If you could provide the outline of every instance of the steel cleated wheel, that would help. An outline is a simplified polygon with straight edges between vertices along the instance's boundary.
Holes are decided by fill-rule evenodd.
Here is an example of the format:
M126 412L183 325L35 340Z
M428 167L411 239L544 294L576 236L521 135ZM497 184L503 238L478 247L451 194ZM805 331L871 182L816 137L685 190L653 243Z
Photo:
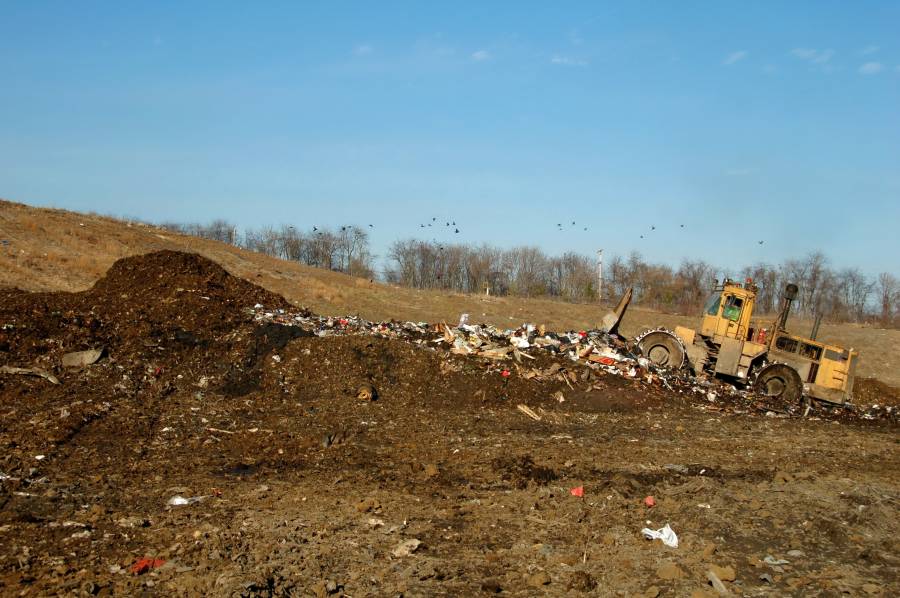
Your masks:
M684 346L678 337L666 330L654 330L643 334L637 339L637 347L640 353L657 366L678 369L684 366L686 354Z
M803 384L798 372L786 364L774 363L766 366L757 375L754 387L757 392L769 397L780 399L788 404L799 404L803 391Z

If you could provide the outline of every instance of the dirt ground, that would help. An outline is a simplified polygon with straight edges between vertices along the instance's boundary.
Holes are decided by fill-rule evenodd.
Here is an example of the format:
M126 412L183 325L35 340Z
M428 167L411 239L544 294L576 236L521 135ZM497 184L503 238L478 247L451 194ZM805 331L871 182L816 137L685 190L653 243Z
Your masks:
M708 572L732 595L898 595L900 468L896 420L870 420L819 410L815 418L782 418L701 399L566 362L572 383L524 379L513 365L455 356L426 343L370 336L316 336L300 329L257 323L247 307L291 308L283 298L226 273L221 267L196 255L164 252L119 260L93 288L76 294L0 290L0 366L40 368L61 383L30 375L0 373L0 594L7 595L442 596L478 595L717 596ZM103 347L104 357L83 369L60 366L64 352ZM677 549L644 538L640 530L669 524L679 537ZM897 397L892 387L863 383L873 402ZM377 389L374 402L356 398L361 384ZM542 416L537 422L517 409L522 403Z

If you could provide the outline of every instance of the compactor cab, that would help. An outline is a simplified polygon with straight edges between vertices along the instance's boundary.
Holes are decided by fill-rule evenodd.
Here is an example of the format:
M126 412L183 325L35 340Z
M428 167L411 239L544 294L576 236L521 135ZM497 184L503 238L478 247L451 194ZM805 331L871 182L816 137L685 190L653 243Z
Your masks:
M700 331L701 335L712 338L721 337L743 340L753 340L754 329L751 325L751 321L757 289L749 279L744 285L726 280L722 287L716 288L706 303Z

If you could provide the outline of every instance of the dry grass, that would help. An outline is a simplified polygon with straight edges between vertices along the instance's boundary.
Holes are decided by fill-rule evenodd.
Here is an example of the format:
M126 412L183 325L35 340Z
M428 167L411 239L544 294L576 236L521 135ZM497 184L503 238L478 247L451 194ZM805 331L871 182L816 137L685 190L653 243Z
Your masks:
M120 257L163 249L170 249L196 252L218 262L230 272L283 295L294 303L324 314L358 314L371 320L394 319L421 321L456 321L461 313L469 313L472 320L509 328L524 322L543 323L554 329L580 329L594 326L605 309L595 305L573 304L550 300L479 296L401 288L284 261L216 242L180 235L142 224L130 223L100 216L37 208L0 200L0 238L10 241L9 247L0 247L0 286L12 286L35 291L74 291L88 288ZM848 324L825 325L820 332L820 340L855 348L862 353L858 374L878 378L891 385L900 386L900 332ZM698 318L667 314L632 307L623 321L622 332L632 336L649 326L697 325ZM811 323L791 321L792 330L807 334Z

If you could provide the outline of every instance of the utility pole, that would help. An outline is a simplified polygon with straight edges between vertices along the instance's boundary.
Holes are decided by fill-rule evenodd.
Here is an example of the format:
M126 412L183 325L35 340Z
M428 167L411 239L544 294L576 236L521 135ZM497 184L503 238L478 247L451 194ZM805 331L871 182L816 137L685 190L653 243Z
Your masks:
M602 272L603 254L603 250L599 249L597 252L597 264L598 286L598 303L602 303L602 291L603 283Z

